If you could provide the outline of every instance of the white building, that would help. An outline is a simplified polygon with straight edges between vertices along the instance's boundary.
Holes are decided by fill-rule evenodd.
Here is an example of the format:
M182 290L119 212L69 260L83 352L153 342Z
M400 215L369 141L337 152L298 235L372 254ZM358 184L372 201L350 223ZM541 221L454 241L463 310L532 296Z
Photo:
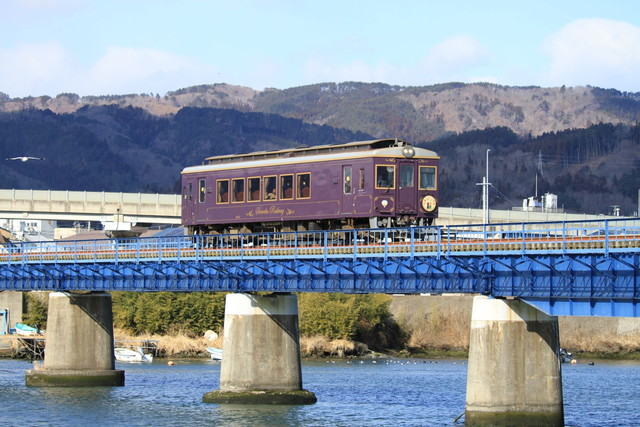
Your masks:
M17 240L29 241L54 240L54 231L57 226L57 221L53 220L18 219L0 219L0 227L1 227L11 232Z

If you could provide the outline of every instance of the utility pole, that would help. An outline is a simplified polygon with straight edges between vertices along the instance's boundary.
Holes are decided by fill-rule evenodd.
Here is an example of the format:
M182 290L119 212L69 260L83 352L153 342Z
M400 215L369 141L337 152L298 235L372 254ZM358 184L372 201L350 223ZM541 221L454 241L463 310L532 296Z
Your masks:
M489 181L489 155L490 149L487 149L486 154L486 173L484 177L482 183L477 183L476 185L483 185L483 210L484 224L490 224L489 203L489 186L491 185Z
M543 174L543 163L541 150L539 150L537 161L537 168L540 173L541 176L545 176Z

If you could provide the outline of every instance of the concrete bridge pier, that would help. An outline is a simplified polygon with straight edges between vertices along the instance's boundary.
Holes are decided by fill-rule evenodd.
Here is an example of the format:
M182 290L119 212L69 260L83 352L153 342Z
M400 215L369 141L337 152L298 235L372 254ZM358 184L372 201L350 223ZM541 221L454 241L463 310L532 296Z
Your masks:
M124 386L124 371L115 369L111 294L103 292L95 292L80 294L65 292L54 292L49 295L48 315L44 363L38 368L26 372L26 386Z
M208 393L203 396L203 401L209 403L254 404L311 404L317 401L314 393L302 389L302 382L299 337L297 296L289 294L254 295L253 294L227 294L225 309L223 349L220 378L220 390Z
M465 425L470 426L564 426L563 401L559 350L558 318L544 314L520 300L493 299L485 296L476 296L473 301L467 383Z

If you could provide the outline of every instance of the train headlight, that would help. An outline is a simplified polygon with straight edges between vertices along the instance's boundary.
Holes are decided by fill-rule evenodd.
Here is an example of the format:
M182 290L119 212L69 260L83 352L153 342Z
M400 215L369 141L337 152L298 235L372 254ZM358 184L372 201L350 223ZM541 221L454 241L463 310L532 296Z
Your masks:
M403 148L402 153L406 158L411 158L415 155L415 151L413 147L409 146L407 146Z
M437 205L436 200L433 196L429 195L428 195L423 198L421 203L422 207L426 212L430 212L434 211Z

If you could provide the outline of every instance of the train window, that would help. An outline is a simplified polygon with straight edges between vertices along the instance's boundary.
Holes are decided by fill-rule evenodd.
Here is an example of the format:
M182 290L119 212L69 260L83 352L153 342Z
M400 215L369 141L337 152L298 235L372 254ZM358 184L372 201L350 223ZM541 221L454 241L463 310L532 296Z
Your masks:
M232 202L237 203L244 202L244 195L245 183L244 178L239 178L235 179L232 179Z
M281 175L280 180L281 190L280 199L293 199L293 175Z
M310 191L310 173L301 173L297 175L297 198L311 198Z
M376 188L391 189L395 188L395 166L391 165L377 165L376 168Z
M217 190L216 193L217 194L216 199L217 203L228 203L229 201L228 192L229 194L229 180L218 180L216 183Z
M364 168L361 168L359 172L359 190L364 190L365 184L365 172Z
M260 178L258 177L254 177L252 178L248 178L248 191L247 200L250 201L260 201Z
M420 181L419 183L420 189L427 190L436 190L436 167L430 166L420 166Z
M205 202L206 188L206 180L204 179L200 179L199 182L199 203L203 203Z
M352 178L352 167L348 166L344 166L343 169L343 184L344 182L343 188L344 194L351 194L352 192L353 187Z
M276 176L268 176L264 178L264 200L275 200L277 193L277 181Z
M188 197L189 201L192 200L192 189L193 185L190 181L189 184Z
M414 164L400 164L400 187L404 188L409 187L414 187Z

